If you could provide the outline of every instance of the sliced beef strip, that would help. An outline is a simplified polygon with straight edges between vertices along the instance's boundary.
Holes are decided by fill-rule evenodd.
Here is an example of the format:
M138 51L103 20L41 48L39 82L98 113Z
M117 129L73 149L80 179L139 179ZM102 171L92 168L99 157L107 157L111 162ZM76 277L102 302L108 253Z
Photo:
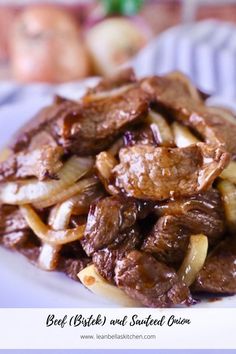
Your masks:
M140 246L141 242L141 236L139 231L137 227L132 227L124 232L123 234L119 235L113 243L106 247L94 253L92 258L93 262L101 276L108 280L108 281L113 282L114 274L115 267L118 260L122 259L127 253L135 249Z
M162 263L157 261L154 257L146 253L137 251L132 251L121 260L118 261L115 270L115 281L118 287L127 293L128 296L139 301L143 304L150 307L168 307L172 305L183 304L191 305L192 301L189 290L179 279L176 273L173 269Z
M204 266L199 273L195 282L192 287L193 292L203 292L219 294L236 294L236 241L232 238L228 238L217 245L215 249L209 254L207 258Z
M30 262L36 266L37 266L38 259L40 254L40 247L38 246L33 245L30 245L26 246L18 247L18 252L20 253L27 258Z
M150 233L145 240L142 249L155 255L156 258L169 264L178 264L182 261L187 249L190 235L202 233L208 236L209 245L210 247L217 243L224 233L225 229L224 216L222 204L219 192L214 189L212 189L205 193L202 193L193 197L159 203L154 207L158 215L162 215L155 225Z
M236 154L236 141L235 137L236 133L236 125L224 119L221 115L210 113L204 105L192 98L185 83L179 80L174 80L167 77L154 77L144 79L141 84L141 86L146 92L150 94L150 99L157 102L159 106L164 108L173 115L174 118L193 129L204 138L205 142L222 146L226 148L226 150L234 155Z
M104 98L85 101L75 102L67 100L57 102L52 105L41 110L35 118L26 124L16 136L12 145L13 151L18 152L27 148L42 130L46 132L60 145L67 151L80 155L88 155L97 153L105 149L121 134L129 127L141 121L147 114L149 101L148 96L137 84L130 86L125 92L104 96Z
M58 171L62 166L61 158L63 153L63 149L58 146L44 145L39 148L35 149L31 151L23 151L12 155L6 160L0 164L0 182L30 177L34 176L43 181L46 177L55 178Z
M68 100L66 100L59 103L55 103L49 106L43 108L30 120L19 130L13 138L10 146L13 150L15 152L23 151L30 146L34 149L34 141L37 141L37 147L41 139L41 147L42 142L48 144L52 143L56 144L56 142L52 135L52 131L51 127L56 120L60 117L63 117L73 112L73 109L76 109L79 103Z
M84 237L81 239L81 243L87 255L91 256L90 255L94 252L100 249L105 247L111 243L116 239L118 235L128 228L132 226L136 222L138 211L136 203L131 199L122 198L116 197L107 197L100 200L95 204L91 206L88 216L87 221Z
M177 216L170 215L162 216L155 225L149 236L145 239L142 249L155 255L158 260L171 264L180 264L186 253L189 242L189 237L192 235L202 233L208 236L209 244L210 246L216 243L223 234L224 229L222 219L221 220L218 214L217 218L209 209L208 213L204 213L198 210L193 210L185 215Z
M14 231L0 236L0 244L1 244L7 248L11 249L15 249L17 247L21 245L29 238L31 234L30 230L22 230L20 231Z
M1 205L0 208L0 235L8 234L13 232L22 231L29 229L28 225L21 213L19 208L15 206L5 205Z
M148 107L148 96L136 85L125 92L110 97L108 96L104 98L91 100L91 101L78 104L76 109L72 110L69 114L58 119L52 126L53 134L58 143L71 152L81 155L88 155L97 153L105 149L122 133L129 127L138 123L147 115Z
M86 256L79 241L74 241L63 246L60 252L59 259L57 267L57 271L58 270L64 273L72 279L78 281L79 281L77 274L90 263L91 263L91 259Z
M100 185L96 185L92 186L82 193L80 193L74 197L76 201L73 208L73 214L76 215L85 215L89 212L90 206L93 203L106 196L106 194L104 190L102 185L98 184Z
M135 74L132 68L128 68L121 71L110 77L104 78L93 88L91 88L87 91L87 95L98 93L115 89L119 87L137 82L135 75Z
M172 148L160 147L156 148L152 146L137 145L130 147L121 149L119 156L120 162L113 170L115 181L115 185L128 195L140 199L163 200L174 197L175 198L195 195L210 188L215 179L227 165L229 161L229 154L220 148L213 147L203 143L199 143L183 148Z
M87 220L87 222L84 236L81 240L81 243L87 255L90 256L94 252L99 250L109 245L115 241L120 233L121 234L135 224L137 219L144 219L153 209L153 203L148 201L140 202L132 198L125 198L121 196L114 196L110 197L107 197L100 200L95 204L91 205Z
M79 281L77 274L86 267L87 267L90 262L91 264L91 261L88 257L80 259L68 258L62 258L59 260L59 264L57 270L58 270L66 274L67 276L76 281Z
M31 234L29 238L24 242L17 247L17 251L27 258L30 262L36 266L38 265L38 260L40 253L40 242L36 236L32 234Z
M7 248L14 249L24 244L28 240L32 233L27 224L20 211L18 207L14 206L4 205L0 205L0 243Z
M212 188L207 191L187 198L179 198L171 200L171 199L166 201L160 202L156 202L154 207L156 215L159 216L168 215L183 216L188 214L195 210L197 210L203 213L212 213L217 219L221 219L222 226L224 222L223 207L221 196L218 190L214 188Z

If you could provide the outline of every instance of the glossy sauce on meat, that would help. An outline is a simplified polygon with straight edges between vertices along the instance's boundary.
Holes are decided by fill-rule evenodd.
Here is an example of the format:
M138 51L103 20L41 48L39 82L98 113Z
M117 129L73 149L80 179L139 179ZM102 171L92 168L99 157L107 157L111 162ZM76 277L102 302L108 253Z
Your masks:
M137 145L121 150L119 155L120 159L120 164L115 167L113 171L116 179L116 186L130 196L140 199L165 200L163 199L191 196L210 188L214 180L229 163L229 155L223 150L219 148L215 148L202 143L200 143L184 148L170 148L162 147L156 148L152 146L143 146Z
M40 199L27 207L34 209L39 218L32 220L23 217L19 205L2 205L0 199L0 243L4 246L20 252L36 265L43 249L41 239L40 220L43 224L43 230L58 233L60 243L65 234L76 234L75 241L62 240L67 244L56 244L51 257L56 255L55 268L77 281L79 271L92 264L104 280L117 287L145 306L164 307L193 304L192 294L202 292L222 294L236 293L236 244L232 237L228 236L227 215L224 211L220 193L217 189L219 179L226 178L235 167L232 163L224 176L220 174L236 155L236 126L233 115L228 120L223 111L210 110L205 104L202 96L183 74L175 73L161 77L156 76L137 80L132 70L127 69L113 77L103 79L77 102L57 96L53 104L43 109L17 133L11 144L11 153L7 160L0 163L0 189L14 198L14 191L24 185L38 195L34 188L48 188L49 192L40 203ZM203 234L208 238L208 251L204 266L198 274L194 274L195 283L189 288L178 278L178 270L187 253L190 235ZM55 189L60 170L73 155L88 157L94 162L80 179L75 181L57 194ZM177 120L179 129L178 134L182 132L185 145L178 143L172 122ZM60 228L53 230L53 215L58 217ZM181 124L191 129L191 140L187 128L181 130ZM80 232L71 230L80 227ZM43 209L41 205L52 205ZM80 185L86 186L80 191Z
M155 258L148 254L137 251L131 251L128 255L118 262L115 271L115 283L121 288L131 297L138 300L146 306L157 307L164 307L176 304L191 304L191 297L188 288L180 282L177 275L174 270L163 263L158 262Z

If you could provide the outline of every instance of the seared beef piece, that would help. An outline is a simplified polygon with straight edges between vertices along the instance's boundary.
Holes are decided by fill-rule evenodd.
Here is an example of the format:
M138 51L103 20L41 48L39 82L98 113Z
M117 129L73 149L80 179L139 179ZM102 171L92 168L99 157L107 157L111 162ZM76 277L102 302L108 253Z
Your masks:
M175 271L166 265L157 261L154 257L146 253L137 251L132 251L125 257L122 260L118 261L115 270L115 281L118 287L125 291L130 297L139 301L143 304L150 307L166 307L178 304L185 304L190 305L192 301L189 290L179 279Z
M1 205L0 208L0 235L2 235L20 231L24 231L28 229L29 229L28 225L21 213L19 208L15 206L5 205Z
M73 214L78 215L85 215L89 212L90 206L93 203L106 196L106 194L101 184L98 185L95 185L90 188L89 188L84 192L77 195L79 196L75 196L76 200L76 202L73 208Z
M182 260L186 252L188 245L189 237L191 234L191 230L193 230L191 223L193 220L189 217L187 221L184 216L176 216L168 215L160 218L149 235L145 240L141 250L152 253L157 259L168 264L172 264L174 265L179 264ZM194 229L193 233L199 233L199 224L198 229ZM200 226L200 232L201 230L201 224Z
M75 259L80 258L86 258L86 255L79 241L73 241L75 242L71 242L62 246L62 248L60 252L60 256L66 258L71 258ZM73 226L75 227L79 225L77 224Z
M52 126L54 136L60 145L64 147L69 151L81 155L88 155L97 153L107 148L114 140L118 136L129 127L141 121L146 116L148 108L148 101L147 96L137 85L122 93L109 97L109 96L97 100L95 99L88 102L78 104L76 109L71 110L69 114L58 119Z
M204 105L198 102L192 98L188 91L186 84L179 80L175 80L165 77L159 77L155 77L147 78L142 81L141 86L150 96L150 99L157 102L159 106L166 109L172 115L182 123L192 128L204 138L205 142L218 145L222 145L226 150L234 155L236 152L236 141L235 137L236 133L236 125L226 120L217 114L209 113Z
M92 205L88 214L87 223L84 236L81 240L81 243L87 255L91 256L90 255L94 252L102 248L107 246L113 242L117 237L121 233L125 230L135 224L137 218L138 210L137 206L134 200L126 198L112 197L107 197L100 200L95 204Z
M43 130L49 133L56 141L60 145L70 152L80 155L88 155L97 153L107 148L114 140L118 136L129 127L139 122L146 116L148 109L148 96L138 85L134 85L124 92L119 93L99 99L90 100L89 102L73 102L67 100L63 102L54 104L40 111L38 115L21 130L16 137L13 146L15 152L23 150L28 147L34 137Z
M222 235L224 230L222 219L217 215L209 209L207 214L198 210L193 210L185 215L180 216L167 215L160 218L149 235L144 242L142 249L147 252L151 252L159 260L171 264L179 264L183 259L186 253L189 242L189 237L192 235L202 233L208 236L209 245L215 244Z
M222 171L227 165L229 161L229 154L220 148L209 146L203 143L199 143L183 148L170 148L162 147L156 148L152 146L137 145L127 148L122 149L119 154L120 160L120 164L113 169L116 187L118 187L128 195L139 199L164 200L173 197L173 198L195 195L210 188L214 180Z
M42 144L50 144L54 142L55 145L55 140L52 135L52 127L54 122L60 117L62 118L74 111L72 110L77 109L78 103L68 100L66 100L60 103L55 103L40 110L37 115L23 126L17 133L14 137L11 146L15 153L16 152L22 151L29 147L34 148L34 143L35 139L37 142L36 146L42 146Z
M127 253L135 249L140 246L141 242L141 236L139 231L136 227L132 227L124 232L123 234L118 235L117 239L111 244L109 246L94 253L92 258L93 262L101 276L108 280L108 281L113 282L114 274L115 267L118 260L122 259Z
M27 238L22 244L22 242L16 246L16 250L23 255L31 262L36 265L37 265L40 252L41 241L39 240L37 236L33 235L35 234L29 230L29 233Z
M13 155L8 159L0 164L0 181L11 180L35 176L40 180L47 178L45 177L55 178L58 171L62 166L60 159L63 153L63 148L56 146L56 147L49 145L43 145L42 147L31 151L23 151Z
M184 198L179 200L167 201L156 205L155 208L157 211L158 215L163 215L158 221L144 242L142 249L145 251L153 253L156 258L169 264L178 264L182 261L187 249L190 235L195 234L202 233L208 236L209 245L211 246L215 244L223 234L225 229L222 203L219 192L216 190L212 189L207 192L200 194L190 198Z
M8 248L13 249L17 248L21 246L31 237L32 233L20 211L20 210L17 206L1 205L0 208L0 244L1 244Z
M236 123L234 124L226 120L220 115L213 114L207 113L195 112L197 113L192 113L190 117L189 125L202 135L204 139L207 143L211 143L223 146L226 150L232 154L233 157L236 153L236 141L235 137L236 133Z
M29 243L27 245L27 243L17 248L18 252L25 256L30 262L37 266L38 259L40 254L40 246L39 246Z
M57 270L63 272L67 275L74 280L79 281L77 274L91 262L91 259L86 256L79 241L74 241L63 246L60 252L59 261L57 266Z
M24 230L20 231L16 231L0 236L0 244L1 244L7 248L12 249L13 249L23 244L29 238L31 234L30 230Z
M127 68L117 73L113 76L112 77L104 78L93 88L91 88L87 91L87 95L107 91L118 88L118 87L134 83L137 81L133 69L129 68Z
M118 236L135 224L136 220L145 218L153 209L153 203L147 201L141 202L131 198L126 198L119 196L114 196L112 197L107 197L100 200L95 204L91 205L87 220L87 223L84 236L81 240L81 243L87 255L90 256L94 252L99 250L109 245L115 241Z
M210 213L217 219L219 219L222 226L221 227L219 223L219 229L223 230L224 219L223 210L223 206L220 193L217 189L212 188L207 191L187 198L182 198L160 202L155 203L154 209L157 216L170 215L180 216L191 215L192 211L198 210L200 212L208 214Z
M64 273L72 279L76 281L79 281L77 274L87 266L91 261L89 258L78 259L70 258L60 258L57 270L58 270Z
M232 294L236 293L236 242L232 237L223 241L209 254L207 258L204 266L199 273L195 282L192 287L193 291L198 292L205 292L219 294Z

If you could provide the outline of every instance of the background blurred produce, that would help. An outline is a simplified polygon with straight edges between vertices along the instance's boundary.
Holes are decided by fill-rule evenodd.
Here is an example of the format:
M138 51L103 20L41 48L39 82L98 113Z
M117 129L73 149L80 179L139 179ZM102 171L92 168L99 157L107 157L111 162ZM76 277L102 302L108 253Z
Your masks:
M22 82L38 81L51 82L64 82L84 78L90 74L90 60L84 43L79 25L73 17L73 16L59 8L49 5L38 5L29 7L20 14L16 19L12 31L12 35L10 39L10 46L11 64L13 77Z
M118 67L130 59L142 48L148 43L148 33L140 29L136 23L126 18L116 18L112 18L106 19L100 22L87 31L86 38L86 43L93 65L93 71L100 75L110 75Z
M225 20L231 22L236 22L236 0L119 0L50 0L46 1L32 0L1 0L0 5L0 24L2 29L0 35L0 79L13 79L22 82L47 82L54 83L72 81L93 75L108 74L127 62L156 35L168 28L183 23L211 18Z

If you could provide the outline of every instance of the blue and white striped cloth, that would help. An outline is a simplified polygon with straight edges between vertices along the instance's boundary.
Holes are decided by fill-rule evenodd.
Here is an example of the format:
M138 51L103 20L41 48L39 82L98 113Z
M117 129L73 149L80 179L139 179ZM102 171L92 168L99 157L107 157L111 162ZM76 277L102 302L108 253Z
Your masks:
M180 70L189 76L196 85L202 90L214 96L210 100L212 104L223 104L236 110L236 26L232 24L211 20L201 22L182 25L172 28L163 33L156 38L133 59L131 63L135 69L138 76L157 74L164 74L173 70ZM88 79L83 82L75 83L75 82L57 86L53 85L34 84L25 86L13 83L5 82L0 83L0 105L13 104L11 103L50 97L56 93L72 98L76 98L83 92L84 84L87 86L94 84L94 79Z
M236 110L236 26L232 24L218 21L211 20L195 23L182 25L168 30L155 39L145 48L139 54L134 60L133 65L137 72L141 76L155 74L161 75L173 70L179 70L188 75L197 86L203 91L214 96L210 100L210 104L222 104L230 107Z

